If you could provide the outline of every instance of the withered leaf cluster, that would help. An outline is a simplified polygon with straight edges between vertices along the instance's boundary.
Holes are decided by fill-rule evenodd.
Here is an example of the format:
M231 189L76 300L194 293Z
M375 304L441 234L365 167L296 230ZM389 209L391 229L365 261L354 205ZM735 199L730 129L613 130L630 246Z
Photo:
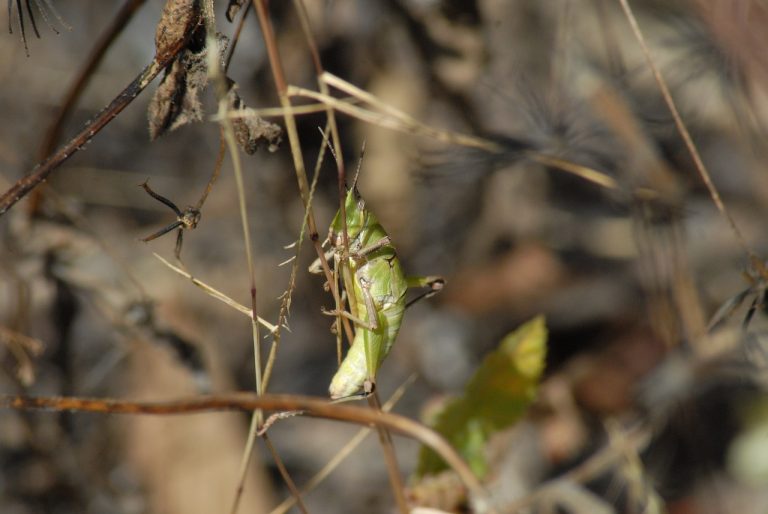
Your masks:
M201 24L201 8L199 0L168 0L165 4L155 32L156 60L161 62L167 56L172 54L186 41L194 26Z
M256 114L253 109L246 107L237 91L238 87L234 81L228 79L229 89L227 95L227 104L228 110L241 115L232 120L236 140L239 146L248 154L254 154L260 146L266 146L270 152L276 151L282 140L282 130L280 126L265 120Z
M208 82L208 52L205 27L200 21L199 2L187 0L169 0L166 4L156 32L157 60L163 52L169 52L180 39L184 38L185 30L192 30L191 36L173 61L166 67L165 74L148 107L149 131L151 140L189 123L201 121L204 113L201 98ZM253 154L261 146L265 146L273 152L281 142L282 131L280 127L261 118L251 109L247 108L238 93L236 83L228 78L227 102L229 110L239 113L232 121L237 142L246 153ZM229 40L221 34L217 34L219 53L224 69L224 55ZM234 15L243 2L231 2L227 13Z
M203 112L200 97L207 84L208 78L206 35L205 27L201 25L195 31L187 45L166 69L165 74L149 105L148 110L150 139L153 140L167 132L189 123L202 120ZM221 44L219 48L227 46Z
M244 4L245 4L246 0L230 0L226 12L226 17L229 22L232 22L239 11Z

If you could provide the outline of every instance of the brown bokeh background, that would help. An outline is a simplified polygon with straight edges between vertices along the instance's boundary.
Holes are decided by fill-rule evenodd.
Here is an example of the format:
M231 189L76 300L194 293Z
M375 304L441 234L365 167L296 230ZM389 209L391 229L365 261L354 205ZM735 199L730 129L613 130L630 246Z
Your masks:
M443 293L408 310L397 344L381 370L379 390L386 398L414 372L418 376L395 411L416 418L441 395L459 392L479 361L509 331L536 314L545 313L550 334L547 375L534 414L490 449L496 464L490 486L501 498L519 496L594 452L605 441L610 421L639 416L653 428L641 473L676 513L731 511L739 497L751 497L748 512L765 512L766 495L737 481L726 468L727 448L740 426L739 407L760 390L762 314L754 315L748 336L738 331L744 308L723 323L736 329L725 351L737 370L697 360L699 330L723 302L748 286L741 277L749 258L706 192L617 2L599 0L424 2L405 0L373 1L306 2L325 68L434 127L493 138L510 148L503 156L450 146L340 116L344 158L351 169L366 141L359 189L390 235L409 274L442 274L448 281ZM183 207L197 202L213 169L219 144L218 125L207 118L149 142L146 111L153 85L48 180L37 212L24 200L0 219L0 327L41 340L44 349L33 361L34 381L23 385L10 344L3 348L2 392L159 399L253 388L253 354L249 319L203 293L152 256L153 251L172 258L174 234L145 244L138 240L174 220L173 213L136 186L148 178L153 189ZM210 513L229 510L248 426L245 414L205 414L164 419L0 410L0 512ZM761 256L766 246L766 117L765 5L755 1L632 2L654 55L718 189L750 246ZM40 160L39 147L63 95L121 2L56 1L55 6L71 29L55 35L38 16L41 39L30 37L27 57L16 25L0 42L0 184L4 190ZM278 151L243 156L260 315L274 322L291 268L277 265L290 257L304 215L286 142ZM335 367L335 339L320 308L333 304L320 279L307 273L313 250L305 243L289 321L278 355L270 391L324 396ZM191 274L248 305L249 279L230 157L195 229L186 233L182 256ZM162 5L154 0L143 6L106 55L62 131L69 138L127 85L153 57L153 33ZM310 512L391 512L392 502L380 449L371 437L307 501ZM295 417L278 424L270 433L293 478L302 484L342 447L357 428ZM277 100L256 16L249 14L229 72L249 107L276 106ZM291 3L272 2L271 9L289 83L314 89L313 67ZM267 512L288 493L265 449L259 446L251 465L240 512ZM587 489L624 513L647 497L634 493L620 469L590 481ZM615 179L623 190L611 191L536 162L527 151L595 168ZM324 232L338 204L334 165L325 162L313 208ZM322 115L299 119L304 158L311 168L321 143ZM682 353L692 376L686 387L657 390L649 387ZM415 468L418 444L395 439L404 477ZM230 36L235 29L223 16L225 2L217 2L219 30ZM661 192L649 203L627 193L639 187ZM215 110L210 90L204 99L208 116Z

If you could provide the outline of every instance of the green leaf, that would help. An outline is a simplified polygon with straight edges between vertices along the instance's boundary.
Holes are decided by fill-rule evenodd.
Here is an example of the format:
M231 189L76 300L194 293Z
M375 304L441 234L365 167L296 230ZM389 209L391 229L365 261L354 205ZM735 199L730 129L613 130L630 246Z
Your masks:
M543 316L538 316L506 336L495 351L487 355L467 385L463 395L448 402L436 416L433 427L451 442L468 462L473 471L481 478L486 472L485 445L492 434L510 426L521 418L535 397L539 381L545 365L546 343L547 332ZM428 448L422 447L416 476L438 473L448 467L440 457Z

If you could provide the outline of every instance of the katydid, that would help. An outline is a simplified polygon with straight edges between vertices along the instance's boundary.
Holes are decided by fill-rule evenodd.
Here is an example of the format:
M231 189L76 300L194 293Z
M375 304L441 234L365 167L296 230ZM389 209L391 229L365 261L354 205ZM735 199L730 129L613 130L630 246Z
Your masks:
M337 276L341 278L351 311L343 311L341 307L327 314L346 317L356 325L354 339L348 352L331 382L329 389L331 398L336 399L352 396L362 390L369 394L373 389L377 372L382 362L389 352L397 336L404 311L407 307L406 294L408 287L429 287L430 291L419 297L428 296L441 289L444 282L441 277L406 277L390 239L374 214L365 207L365 202L360 196L355 183L345 197L346 225L348 248L344 247L344 225L340 209L330 225L328 240L332 248L328 254L334 258L334 266ZM318 269L319 261L309 269Z

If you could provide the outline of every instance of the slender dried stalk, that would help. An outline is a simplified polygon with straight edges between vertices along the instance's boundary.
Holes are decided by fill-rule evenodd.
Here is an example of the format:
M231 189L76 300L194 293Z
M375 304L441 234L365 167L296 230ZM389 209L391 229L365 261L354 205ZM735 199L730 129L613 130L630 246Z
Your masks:
M253 317L253 310L248 308L216 289L193 276L188 272L172 264L158 254L154 253L152 254L165 265L180 275L190 280L195 285L211 296L226 304L249 317ZM269 331L274 332L276 327L264 319L257 316L257 321Z
M378 426L377 431L387 467L391 488L395 497L396 503L401 514L408 514L409 510L404 491L404 485L401 477L392 439L391 434L386 427ZM368 397L369 406L375 411L382 412L381 404L377 392L376 391Z
M349 247L345 201L346 193L346 185L344 160L338 128L334 111L331 107L327 105L326 114L332 135L333 145L336 150L337 182L340 218L342 222L342 235L343 247L348 253ZM294 0L294 5L299 16L301 27L311 55L321 93L329 95L328 85L321 79L325 73L317 46L311 30L309 19L303 0Z
M632 10L627 0L618 0L631 27L633 33L641 48L647 63L656 81L665 103L673 117L675 124L694 163L695 167L708 191L713 202L720 213L727 222L739 243L752 262L761 262L747 242L733 217L730 213L722 199L717 188L714 183L682 118L673 99L668 86L653 58L645 39Z
M94 73L100 64L107 51L146 0L126 0L107 28L96 43L81 70L65 95L60 107L57 112L56 116L47 130L39 152L39 158L43 159L53 151L60 137L60 133L63 125L85 89Z
M265 391L269 383L281 337L283 327L286 326L291 304L292 296L295 286L298 273L300 252L308 226L308 214L311 207L318 182L321 166L324 161L327 138L324 136L319 152L314 171L313 181L310 188L310 192L299 235L295 244L295 253L292 260L291 272L287 289L283 294L280 310L278 316L277 327L273 334L273 341L265 368L263 379Z
M295 501L295 504L303 514L307 514L309 513L301 498L301 493L288 472L276 449L269 438L268 434L264 433L261 437L271 454L281 475L281 476L288 487ZM236 506L233 512L235 512Z

